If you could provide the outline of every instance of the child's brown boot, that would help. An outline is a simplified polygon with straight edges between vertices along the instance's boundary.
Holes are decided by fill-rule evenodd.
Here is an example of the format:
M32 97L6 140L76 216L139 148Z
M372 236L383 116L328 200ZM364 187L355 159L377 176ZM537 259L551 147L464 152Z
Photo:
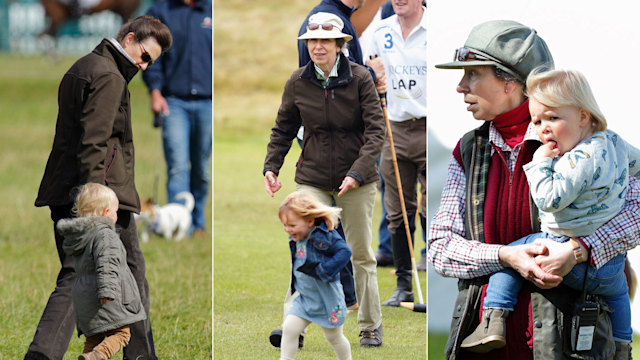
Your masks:
M81 354L78 358L78 360L106 360L104 356L98 352L94 350L92 352L86 353Z
M481 322L472 334L465 338L461 344L461 348L474 353L485 353L494 349L503 348L506 344L506 327L505 320L509 313L509 311L505 309L484 309Z

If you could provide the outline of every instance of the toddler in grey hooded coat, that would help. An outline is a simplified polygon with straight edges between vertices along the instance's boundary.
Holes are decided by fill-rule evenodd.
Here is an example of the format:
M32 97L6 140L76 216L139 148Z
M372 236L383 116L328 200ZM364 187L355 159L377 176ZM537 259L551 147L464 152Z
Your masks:
M58 230L64 237L63 248L66 253L74 257L76 276L72 291L78 334L83 334L87 339L83 353L78 359L107 359L127 344L130 336L128 325L146 318L136 282L126 262L126 251L115 229L115 218L113 212L117 211L117 198L109 188L98 184L86 184L81 187L76 204L78 218L60 220L57 225ZM99 196L101 190L108 197L106 202L99 203L96 199L81 199ZM120 330L124 327L124 335L117 335L118 340L108 340L109 335L113 335L113 330ZM109 213L105 206L110 200L115 208ZM94 207L88 212L79 208L84 202L86 207Z

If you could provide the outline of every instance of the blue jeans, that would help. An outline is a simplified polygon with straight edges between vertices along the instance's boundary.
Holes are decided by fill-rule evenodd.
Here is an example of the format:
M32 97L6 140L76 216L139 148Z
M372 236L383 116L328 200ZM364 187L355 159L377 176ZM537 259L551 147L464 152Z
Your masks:
M166 98L170 113L163 121L163 145L167 167L167 189L169 202L174 202L177 194L183 191L188 191L193 194L195 202L192 218L192 229L205 229L205 208L208 196L209 182L209 168L212 143L212 103L210 99L185 99L170 96Z
M628 296L628 289L624 269L626 255L618 255L597 270L589 265L588 269L586 287L588 293L601 295L613 311L610 315L614 340L624 342L632 342L632 336L630 302ZM491 275L484 300L483 308L498 308L512 310L517 302L517 296L525 280L515 270L505 269ZM564 278L563 283L576 290L583 290L585 271L589 263L583 262L575 266ZM555 241L562 242L568 241L568 237L557 237L543 232L530 235L509 244L509 246L532 243L539 238L549 238Z

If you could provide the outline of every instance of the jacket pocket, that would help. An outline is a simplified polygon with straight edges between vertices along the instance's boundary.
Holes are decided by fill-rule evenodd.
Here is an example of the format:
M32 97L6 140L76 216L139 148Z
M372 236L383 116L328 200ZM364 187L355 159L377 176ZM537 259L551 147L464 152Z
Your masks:
M325 239L317 238L311 238L310 240L313 245L314 248L319 251L325 253L331 248L331 243Z
M135 279L130 275L130 281L126 281L125 279L121 280L122 297L122 301L125 309L132 313L137 314L140 310L141 301L139 299L139 293L137 289L132 287L135 286Z
M126 174L124 158L123 149L116 144L110 145L110 150L107 152L107 156L105 160L105 168L104 181L107 186L112 185L116 185L125 183L126 179Z
M475 285L466 280L458 280L458 288L459 292L455 301L453 311L449 337L445 346L445 358L451 360L457 359L459 354L461 341L470 333L470 328L474 319L478 318L480 299L482 289L482 285Z
M365 141L364 135L362 133L358 132L354 132L356 140L356 143L361 147L364 145Z
M296 167L302 167L305 157L307 148L313 134L309 134L309 136L304 137L303 142L301 147L301 151L298 162L296 163ZM305 132L308 131L305 127Z

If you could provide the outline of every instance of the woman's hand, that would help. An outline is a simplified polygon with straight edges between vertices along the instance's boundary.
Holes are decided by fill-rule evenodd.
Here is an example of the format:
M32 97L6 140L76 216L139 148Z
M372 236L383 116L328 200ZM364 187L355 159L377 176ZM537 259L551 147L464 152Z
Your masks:
M546 272L537 264L536 257L547 253L547 247L540 243L527 244L514 246L505 246L501 247L498 254L501 264L506 267L510 267L517 271L522 277L541 288L552 288L558 285L562 282L562 276Z
M560 243L549 239L540 238L534 242L546 247L548 252L535 258L535 262L539 265L542 270L548 273L560 276L564 276L577 264L573 251L573 245L569 242ZM583 254L588 254L587 249L582 244L578 242Z
M341 190L338 194L338 197L340 197L348 191L348 190L358 188L360 185L359 180L358 182L355 178L348 176L346 176L343 180L341 186L338 188Z
M266 171L265 174L264 182L267 193L272 197L273 197L276 192L282 187L282 183L277 180L277 175L271 171Z

